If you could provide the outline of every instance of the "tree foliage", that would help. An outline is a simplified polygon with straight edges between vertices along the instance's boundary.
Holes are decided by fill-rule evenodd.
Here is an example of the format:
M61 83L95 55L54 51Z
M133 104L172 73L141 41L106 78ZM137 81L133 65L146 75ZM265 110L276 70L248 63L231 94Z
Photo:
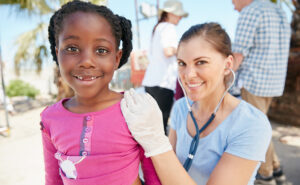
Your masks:
M48 52L47 45L48 42L47 37L47 29L49 21L46 22L44 21L49 19L50 15L63 4L68 2L71 0L1 0L0 5L9 5L17 11L15 13L21 14L19 12L25 13L29 16L36 16L40 17L40 21L34 29L25 32L18 37L15 42L17 49L14 59L15 72L18 76L20 74L20 70L24 65L29 63L34 64L36 69L38 73L41 71L43 62L48 56L49 50ZM90 0L92 3L101 5L106 4L106 0Z

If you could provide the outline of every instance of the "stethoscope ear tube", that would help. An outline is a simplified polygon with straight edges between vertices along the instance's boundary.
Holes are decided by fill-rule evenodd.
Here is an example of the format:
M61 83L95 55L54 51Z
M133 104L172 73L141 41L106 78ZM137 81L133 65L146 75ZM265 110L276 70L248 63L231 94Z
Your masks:
M231 72L233 76L233 79L230 85L225 91L221 99L209 119L205 124L199 131L199 128L197 122L193 114L191 106L188 100L188 98L185 90L183 86L179 77L178 75L178 81L183 91L185 98L186 103L191 117L193 121L196 131L196 135L194 136L190 145L189 153L187 158L183 166L187 172L190 168L192 164L194 156L197 150L199 142L199 137L202 132L207 128L210 123L214 120L216 113L218 110L226 94L230 88L234 85L235 79L235 74L233 70L231 69L229 69Z

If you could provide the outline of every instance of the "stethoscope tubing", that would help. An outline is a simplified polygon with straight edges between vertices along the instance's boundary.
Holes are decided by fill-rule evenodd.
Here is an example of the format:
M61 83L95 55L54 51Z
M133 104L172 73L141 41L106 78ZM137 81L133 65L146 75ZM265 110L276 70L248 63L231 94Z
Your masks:
M198 146L200 138L199 138L201 133L205 130L214 119L219 108L226 94L229 90L234 84L235 80L235 74L233 70L231 69L229 69L231 72L233 76L233 79L230 85L225 91L223 94L223 95L219 102L214 111L208 120L200 130L197 123L197 122L193 114L191 106L189 103L186 92L183 86L179 77L178 78L179 83L183 91L188 109L191 117L195 126L196 134L193 138L191 143L188 156L186 160L183 165L186 171L190 171L189 170L192 164L194 156L196 153Z

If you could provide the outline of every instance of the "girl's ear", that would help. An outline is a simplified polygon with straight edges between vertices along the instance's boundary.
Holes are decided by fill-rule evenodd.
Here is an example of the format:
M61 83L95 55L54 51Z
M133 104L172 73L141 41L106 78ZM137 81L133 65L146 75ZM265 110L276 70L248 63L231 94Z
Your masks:
M232 69L233 67L233 61L234 59L232 55L229 55L225 60L225 70L224 68L225 72L225 75L227 75L231 73L229 69Z
M55 48L56 55L56 59L58 55L58 50L56 46Z
M57 61L56 61L58 65L58 51L57 46L55 46L55 50L56 58Z
M113 69L117 70L119 66L122 55L122 51L123 50L119 49L116 54L116 59L115 68Z

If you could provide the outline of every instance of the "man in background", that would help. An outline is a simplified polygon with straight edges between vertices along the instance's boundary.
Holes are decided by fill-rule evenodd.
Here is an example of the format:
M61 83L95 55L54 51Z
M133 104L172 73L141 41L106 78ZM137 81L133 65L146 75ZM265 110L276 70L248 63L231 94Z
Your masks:
M235 8L240 14L237 25L233 50L236 62L234 66L235 71L239 70L239 84L241 84L241 98L267 114L273 97L277 97L283 94L287 69L291 30L283 10L275 4L267 0L231 0ZM284 175L278 158L271 140L266 156L265 163L262 163L258 172L255 183L257 185L271 185L286 184L286 179Z

